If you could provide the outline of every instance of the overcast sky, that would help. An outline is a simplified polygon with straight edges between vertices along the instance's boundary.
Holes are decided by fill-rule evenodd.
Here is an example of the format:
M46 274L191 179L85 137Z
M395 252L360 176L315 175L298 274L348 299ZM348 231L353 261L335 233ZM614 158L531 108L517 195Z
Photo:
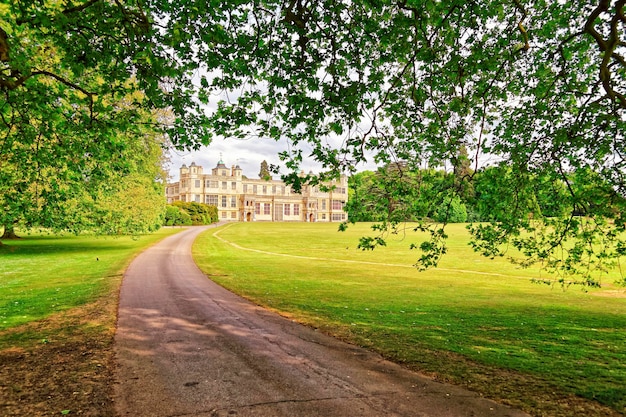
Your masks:
M230 167L237 164L243 169L243 174L249 178L257 178L260 171L260 164L264 159L269 164L279 165L284 171L284 166L278 157L278 153L287 150L288 146L286 141L277 142L271 139L262 139L257 138L244 140L236 139L216 139L208 146L198 151L183 151L171 150L168 171L170 175L168 182L174 182L179 180L179 170L182 164L190 165L193 161L204 168L204 173L210 173L210 169L216 166L221 157L226 166ZM320 172L321 165L306 157L311 153L304 150L303 154L304 160L301 168L306 172ZM358 170L376 169L374 165L364 166L358 166Z

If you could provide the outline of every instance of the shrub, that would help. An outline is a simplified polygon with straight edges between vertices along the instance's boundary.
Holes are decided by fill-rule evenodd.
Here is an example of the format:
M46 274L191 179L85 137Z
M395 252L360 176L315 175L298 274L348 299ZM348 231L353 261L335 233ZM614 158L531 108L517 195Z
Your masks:
M217 208L215 206L194 202L185 202L175 201L172 205L168 205L166 215L166 225L203 225L210 224L218 220Z

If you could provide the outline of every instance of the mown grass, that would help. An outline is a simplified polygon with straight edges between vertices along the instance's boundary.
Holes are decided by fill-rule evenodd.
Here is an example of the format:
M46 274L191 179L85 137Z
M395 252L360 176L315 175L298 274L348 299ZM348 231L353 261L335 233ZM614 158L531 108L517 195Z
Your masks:
M179 230L164 229L156 233L136 238L129 237L55 236L38 234L24 235L24 239L4 241L0 249L0 405L2 416L35 416L73 414L113 417L115 413L112 395L115 362L113 349L119 290L124 270L136 254L161 239Z
M158 240L177 231L176 229L163 229L154 234L138 237L103 237L67 235L63 236L56 236L39 233L25 235L22 239L6 241L0 247L0 348L17 343L21 339L29 340L46 337L31 331L17 332L4 331L51 317L94 302L103 297L111 298L111 302L116 303L116 297L123 271L135 255ZM115 320L115 316L108 319Z
M420 240L412 235L391 237L386 246L367 253L356 249L358 237L368 233L368 225L353 225L346 233L338 233L336 224L237 223L206 232L195 242L194 255L199 266L216 281L256 302L335 335L375 350L392 359L442 379L465 385L489 396L541 415L606 415L626 412L626 301L624 289L611 287L585 292L575 287L565 289L531 283L531 278L549 278L537 270L519 269L504 259L488 260L477 255L467 246L468 236L462 225L449 225L449 252L437 269L421 272L411 267L419 253L408 251L409 242Z

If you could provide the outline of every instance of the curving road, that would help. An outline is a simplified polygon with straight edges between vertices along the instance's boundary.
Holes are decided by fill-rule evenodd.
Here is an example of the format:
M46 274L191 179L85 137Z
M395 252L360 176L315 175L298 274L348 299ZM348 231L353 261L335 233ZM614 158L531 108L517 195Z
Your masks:
M114 396L117 414L121 416L287 416L291 417L446 416L528 416L523 413L481 398L475 394L453 386L438 383L384 360L380 356L321 334L256 306L210 281L194 264L190 250L193 240L207 227L196 227L169 237L136 258L127 270L121 289L118 325L115 341L117 364Z

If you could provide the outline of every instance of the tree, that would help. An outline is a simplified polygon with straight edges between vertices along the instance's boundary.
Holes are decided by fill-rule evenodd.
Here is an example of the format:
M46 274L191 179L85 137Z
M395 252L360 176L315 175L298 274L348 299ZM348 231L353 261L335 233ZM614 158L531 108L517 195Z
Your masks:
M445 197L444 201L436 209L433 214L435 221L442 223L463 223L467 221L467 208L458 195L452 195Z
M326 0L224 0L216 8L212 2L185 0L113 2L102 0L44 2L19 1L3 6L2 27L6 33L6 46L0 42L0 58L4 64L0 84L10 105L3 107L3 122L12 133L1 140L18 140L35 149L42 132L63 132L62 138L86 137L84 126L98 125L97 143L105 155L117 146L113 133L133 126L133 112L120 113L105 97L124 95L128 89L145 91L147 99L137 106L171 108L175 123L161 127L178 146L195 146L208 141L211 134L234 138L255 137L285 140L289 148L280 154L289 171L283 175L295 184L330 179L368 159L384 165L405 160L409 167L439 167L450 164L465 171L468 164L459 160L465 149L472 171L477 173L486 160L496 161L516 175L495 184L507 187L498 190L506 199L525 207L527 195L535 195L523 179L546 173L566 184L571 205L559 226L539 215L522 221L515 205L502 208L489 233L476 227L473 232L478 245L510 241L526 231L546 230L546 245L540 249L555 256L580 238L596 250L595 240L624 231L626 180L625 138L626 84L623 0L602 0L594 4L583 2L512 1ZM607 191L615 210L606 211L589 200L595 194L568 185L575 172L593 171L609 187ZM322 164L324 170L318 177L298 177L299 164L306 155ZM601 249L592 256L615 260L625 253L623 238L616 237L607 250ZM598 225L596 229L569 234L579 223L567 220L580 213ZM204 115L201 106L209 103L218 108ZM464 184L465 180L440 191L444 195ZM42 137L53 142L58 136L45 133ZM137 85L124 84L136 75ZM36 117L50 111L53 118ZM555 227L562 232L549 237Z
M511 203L495 218L490 231L473 228L477 245L484 243L494 251L525 231L545 230L536 223L557 227L540 216L529 219L515 209L537 203L525 198L534 194L525 179L546 171L567 184L573 172L590 168L612 187L613 202L626 195L625 167L626 78L623 35L624 7L623 1L579 2L512 1L444 2L416 1L292 1L286 2L252 2L239 7L236 13L222 9L227 27L226 41L207 48L205 57L226 55L230 58L210 81L213 88L238 90L238 100L223 101L211 118L223 133L288 139L291 148L281 155L288 167L296 169L305 149L328 170L325 176L352 169L359 162L370 158L382 164L399 161L436 167L450 162L455 166L464 148L475 171L485 159L502 160L502 168L511 169L515 176L495 183L505 187L497 190ZM588 195L568 186L571 204L560 234L550 236L538 252L568 253L571 240L584 239L596 258L618 259L624 251L605 250L592 243L606 235L623 231L624 205L612 214L596 210ZM578 224L566 220L582 208L586 218L613 216L592 231L569 233Z
M57 230L79 231L89 227L104 232L104 224L116 218L112 232L136 232L155 220L137 212L132 222L120 219L120 215L128 217L131 213L122 213L120 204L115 206L116 198L132 198L118 184L141 185L133 195L141 193L148 199L157 191L163 199L154 169L141 162L145 155L153 156L156 149L159 171L164 133L169 139L185 141L188 133L200 141L203 129L193 101L184 91L190 83L188 75L193 64L172 61L166 46L174 40L153 42L153 34L159 31L152 20L156 17L151 10L144 11L141 2L75 1L54 0L33 2L21 0L0 5L0 201L0 225L9 236L17 224L27 227L39 225ZM163 208L163 202L155 202L150 211L158 217ZM156 142L156 148L146 142L147 137ZM129 184L125 177L137 180ZM167 85L176 85L178 89L170 89Z
M260 167L259 178L268 181L272 179L270 172L269 166L266 160L263 160L260 165Z
M349 199L347 205L347 211L352 222L365 221L371 221L395 223L424 220L433 217L435 212L442 206L448 203L442 191L450 187L455 178L441 170L425 169L409 170L405 165L401 164L391 164L374 172L366 171L354 174L349 179ZM437 217L445 220L443 214ZM457 216L455 221L459 221ZM446 212L445 208L442 213Z

